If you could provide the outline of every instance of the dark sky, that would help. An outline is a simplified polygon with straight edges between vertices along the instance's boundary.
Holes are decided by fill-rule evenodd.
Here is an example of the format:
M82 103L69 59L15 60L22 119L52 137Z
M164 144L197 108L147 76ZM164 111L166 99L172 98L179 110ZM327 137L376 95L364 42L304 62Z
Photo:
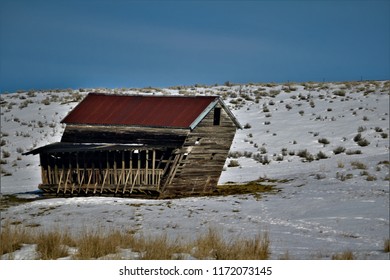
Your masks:
M187 1L66 0L0 0L0 92L33 89L100 87L143 87L148 86L161 87L178 85L213 84L228 81L239 83L255 82L320 81L339 81L369 79L390 79L390 0L344 1Z

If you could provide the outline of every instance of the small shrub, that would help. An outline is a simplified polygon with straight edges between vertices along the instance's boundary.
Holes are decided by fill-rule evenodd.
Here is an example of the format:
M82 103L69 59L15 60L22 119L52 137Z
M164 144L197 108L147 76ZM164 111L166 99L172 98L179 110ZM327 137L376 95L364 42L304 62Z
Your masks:
M310 161L309 162L314 160L314 156L305 149L306 150L302 150L297 153L297 157L298 156L306 160L306 161Z
M369 121L368 117L366 116L364 116L363 119L363 121Z
M386 133L382 133L380 134L383 139L384 139L388 138L388 134Z
M377 179L377 177L373 175L369 174L368 174L366 178L366 181L376 181Z
M340 146L338 146L338 147L333 150L333 151L335 155L345 152L346 149L344 147Z
M343 90L337 90L333 92L334 95L341 96L345 96L346 94L347 93Z
M10 157L10 152L9 152L5 150L2 151L3 158L7 158Z
M267 153L267 149L265 147L261 147L259 150L261 154L266 154Z
M253 157L254 160L264 165L268 164L272 161L270 160L269 160L267 155L264 155L264 156L258 153L256 154L254 154Z
M357 142L358 145L362 147L367 146L371 143L370 142L364 138L363 138L358 141Z
M353 137L354 142L357 142L362 139L362 137L361 133L357 133L359 134L355 135L354 139Z
M40 102L45 105L50 105L51 104L49 99L47 98L46 98Z
M236 167L240 166L239 162L236 160L230 160L229 165L228 163L228 167Z
M317 140L319 141L318 142L324 145L326 145L330 143L331 142L327 139L325 138L321 138Z
M15 150L19 153L23 153L24 152L23 148L19 147Z
M299 113L302 117L304 115L304 111L302 110L300 110Z
M367 128L363 126L359 126L358 129L358 133L359 133L363 132L367 130Z
M379 127L375 127L375 131L379 133L379 132L383 132L383 129Z
M321 151L317 153L316 158L317 160L326 159L328 158L324 152Z
M282 155L276 155L278 156L274 159L277 161L283 161L284 160L284 156Z
M337 172L336 174L336 178L340 180L341 181L345 181L353 178L353 174L349 174L341 173Z
M367 169L367 167L364 163L357 161L353 161L350 163L353 169L359 169L363 170Z
M249 123L247 123L244 125L244 129L248 129L252 127L251 126Z
M319 180L327 178L326 177L326 175L325 174L321 174L317 173L315 176L316 179Z
M4 139L3 138L0 142L0 146L5 146L6 144L6 140Z
M361 150L347 150L346 153L348 155L362 154Z

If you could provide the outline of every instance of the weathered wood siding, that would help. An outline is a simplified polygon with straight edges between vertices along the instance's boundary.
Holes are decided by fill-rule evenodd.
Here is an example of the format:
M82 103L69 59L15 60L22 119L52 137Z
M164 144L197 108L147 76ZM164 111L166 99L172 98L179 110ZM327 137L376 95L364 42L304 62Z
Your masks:
M178 195L196 193L202 193L211 191L216 187L231 145L234 136L236 131L236 126L225 111L221 109L219 121L219 125L214 125L214 110L211 110L192 132L188 135L181 150L182 153L188 153L188 155L183 157L182 161L178 163L177 169L175 175L170 184L166 185L164 191L165 195Z
M111 126L98 126L76 125L68 125L66 127L62 137L61 142L84 143L113 143L136 144L142 144L154 146L159 146L173 148L177 148L182 146L189 132L189 129L156 128L142 127Z

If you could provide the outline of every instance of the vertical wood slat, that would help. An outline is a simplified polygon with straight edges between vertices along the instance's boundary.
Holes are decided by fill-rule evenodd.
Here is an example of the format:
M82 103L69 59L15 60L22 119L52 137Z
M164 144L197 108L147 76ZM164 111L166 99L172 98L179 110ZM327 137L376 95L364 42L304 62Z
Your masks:
M156 156L156 152L153 148L152 161L152 185L155 185L155 162Z
M69 169L67 173L64 187L64 193L66 193L67 187L68 182L70 173L71 171L71 169Z
M125 178L125 173L124 175L125 167L125 154L123 150L121 155L122 157L122 172L123 176L122 174L123 177L121 177L121 182L124 182Z
M57 192L58 194L61 186L61 183L64 171L64 169L62 169L60 177L58 184Z
M143 179L145 185L148 185L149 177L148 179L149 175L148 173L149 165L148 167L149 163L149 152L148 150L144 151L146 152L145 168L144 179L144 181Z
M58 175L58 169L57 162L55 162L55 166L54 171L55 179L53 183L56 184L60 182L56 179L59 178Z

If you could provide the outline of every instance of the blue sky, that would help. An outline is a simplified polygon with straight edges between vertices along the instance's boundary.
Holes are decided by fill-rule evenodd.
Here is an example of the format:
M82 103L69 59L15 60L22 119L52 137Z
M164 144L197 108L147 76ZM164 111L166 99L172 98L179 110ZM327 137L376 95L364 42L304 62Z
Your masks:
M390 79L390 0L344 1L187 1L66 0L0 0L0 92L36 89L99 87L161 87L177 85L214 84L229 81L239 83L255 82L320 81L339 81L369 79Z

